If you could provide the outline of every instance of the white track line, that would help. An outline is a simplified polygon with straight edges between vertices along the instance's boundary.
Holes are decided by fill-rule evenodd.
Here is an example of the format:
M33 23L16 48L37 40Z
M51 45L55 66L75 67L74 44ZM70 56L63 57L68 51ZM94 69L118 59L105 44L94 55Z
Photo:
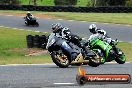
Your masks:
M132 24L115 24L116 25L132 26ZM70 21L73 22L73 21L78 21L78 20L67 20L67 21ZM4 16L15 16L15 15L4 15ZM55 20L66 20L66 19L55 19ZM112 23L101 23L101 24L112 24ZM79 21L79 22L88 22L88 21ZM91 22L91 23L100 23L100 22ZM52 18L45 18L45 19L49 19L52 20ZM24 16L19 16L19 17L24 17ZM3 15L3 14L0 14L0 15ZM40 17L37 17L37 18L40 18ZM113 23L114 24L114 23Z
M56 65L53 63L47 63L43 64L13 64L1 65L0 66L6 67L7 66L39 66L52 65Z
M25 29L23 29L19 28L21 29L17 28L10 27L2 26L0 24L0 27L8 28L9 29L10 28L16 30L20 30L31 31L36 32L40 32L42 31L37 31L31 30L27 29L29 30ZM49 33L47 32L42 32L45 33Z
M47 63L43 64L13 64L1 65L0 66L39 66L52 65L56 65L53 63ZM115 62L107 62L104 64L118 64ZM127 64L128 63L132 63L132 61L128 62L124 62Z
M21 30L26 30L24 29L18 29Z
M4 26L0 26L1 27L3 27L9 29L10 28L16 30L23 30L28 31L32 31L34 30L30 30L18 28L8 27ZM33 31L36 32L41 32L39 31ZM48 32L43 32L46 33Z
M101 24L109 25L107 24L112 24L120 26L120 25L127 26L132 26L132 24L122 24L110 23L102 23L102 21ZM73 20L60 19L56 19L54 20L59 20L63 21L64 20L72 22L77 21L85 23L90 21L85 21ZM94 23L95 24L100 23L100 22L91 22L89 23ZM52 18L45 18L48 19L52 20Z
M116 64L118 62L106 62L106 64ZM132 61L128 62L124 62L127 63L132 63Z
M34 31L37 32L41 32L39 31Z
M5 26L0 26L0 27L4 27Z
M59 85L71 85L76 83L54 83L52 84Z

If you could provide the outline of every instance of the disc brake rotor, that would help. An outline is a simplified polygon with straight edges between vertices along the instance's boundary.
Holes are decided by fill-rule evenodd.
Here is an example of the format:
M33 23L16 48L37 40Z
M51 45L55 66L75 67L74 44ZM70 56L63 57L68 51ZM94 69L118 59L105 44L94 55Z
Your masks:
M97 56L96 56L92 59L91 60L97 63L99 63L101 61L101 57Z
M67 56L63 54L64 55L57 55L57 59L61 62L59 63L65 64L69 63L68 62Z

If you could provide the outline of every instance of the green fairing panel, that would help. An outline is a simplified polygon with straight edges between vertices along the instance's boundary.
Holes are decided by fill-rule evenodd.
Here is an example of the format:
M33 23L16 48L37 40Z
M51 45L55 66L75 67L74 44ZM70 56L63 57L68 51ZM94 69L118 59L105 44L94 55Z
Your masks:
M105 54L107 58L108 55L109 53L109 50L113 47L111 46L107 43L97 38L94 38L90 40L90 44L92 47L93 48L98 46L103 50L107 52Z

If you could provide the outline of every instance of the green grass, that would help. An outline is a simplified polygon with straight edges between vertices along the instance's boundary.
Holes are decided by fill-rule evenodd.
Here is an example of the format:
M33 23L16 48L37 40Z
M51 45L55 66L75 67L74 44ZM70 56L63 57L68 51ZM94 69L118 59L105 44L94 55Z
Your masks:
M121 42L116 46L118 47L125 53L127 61L132 61L132 54L131 53L132 49L131 45L132 47L132 43L122 42Z
M12 64L41 64L48 63L52 63L52 61L50 57L51 56L47 54L38 56L26 56L18 54L17 55L13 53L17 53L17 52L12 53L8 52L9 53L13 55L7 56L0 56L0 63L1 65Z
M25 53L26 45L26 35L31 34L33 35L38 34L46 34L42 32L37 33L32 31L20 30L15 30L10 28L10 29L8 28L0 27L0 47L1 45L0 50L0 64L31 64L46 63L50 63L52 62L49 54L47 54L36 56L25 56L26 52ZM132 44L132 43L122 42L118 44L118 46L121 50L122 49L126 56L127 60L128 61L132 61L132 53L131 55L132 47L131 48ZM14 49L19 49L17 50Z
M71 20L85 21L92 22L98 22L107 23L111 23L126 24L132 24L132 13L78 13L64 12L46 12L48 13L44 13L46 14L54 16L59 18Z
M37 3L39 5L50 6L54 6L54 0L42 0L42 3L41 0L38 0ZM78 0L77 5L78 6L87 6L88 1L91 1L89 0ZM29 0L20 0L21 2L21 4L27 4L25 5L29 4L29 2ZM30 3L30 4L34 4L32 3Z
M39 35L44 34L46 34L41 32L37 33L32 31L18 30L10 29L2 27L0 27L0 64L21 64L19 63L23 64L42 63L50 63L51 61L50 56L47 54L42 55L38 56L25 56L26 53L24 49L26 49L26 35L32 34L30 35L41 34ZM14 49L18 49L19 50L14 50Z
M40 34L45 34L42 32L37 33L32 31L18 30L13 30L15 29L9 30L8 28L4 28L0 27L0 47L1 45L0 49L2 50L3 49L18 48L22 48L26 47L26 35L31 34L31 35Z

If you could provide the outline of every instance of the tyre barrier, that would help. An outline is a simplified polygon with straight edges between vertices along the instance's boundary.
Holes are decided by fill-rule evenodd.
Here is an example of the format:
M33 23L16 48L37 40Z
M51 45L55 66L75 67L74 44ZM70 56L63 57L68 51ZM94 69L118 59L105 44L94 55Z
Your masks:
M48 36L44 35L42 35L38 38L40 39L39 44L40 42L40 47L44 49L46 49L46 47L48 40Z
M39 43L40 39L39 41L39 35L35 35L33 39L33 43L34 47L39 48L40 48L40 41Z
M128 13L132 12L132 7L118 6L104 7L106 6L98 7L80 7L66 6L41 6L27 5L1 5L0 3L0 10L17 10L32 11L38 11L53 12L99 12L103 13L101 12L106 13L112 13L127 12L127 13L130 12Z
M27 46L29 48L33 48L33 36L32 35L28 35L26 36Z
M28 35L26 36L27 48L39 48L46 49L46 47L48 40L48 35L33 35L35 36L31 35Z

